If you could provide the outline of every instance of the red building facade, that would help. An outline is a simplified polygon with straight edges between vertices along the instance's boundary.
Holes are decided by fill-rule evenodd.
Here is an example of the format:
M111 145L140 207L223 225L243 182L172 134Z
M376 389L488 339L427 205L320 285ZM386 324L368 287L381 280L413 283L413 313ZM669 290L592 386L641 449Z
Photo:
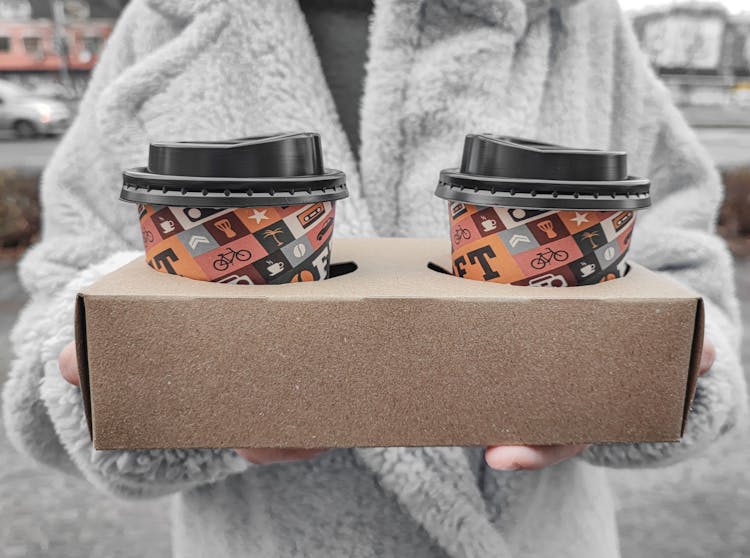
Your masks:
M55 72L60 70L64 61L60 53L67 49L66 63L69 70L76 71L89 71L95 64L104 43L112 30L112 20L90 20L67 23L62 29L63 42L57 37L54 22L45 18L25 21L0 20L0 72Z

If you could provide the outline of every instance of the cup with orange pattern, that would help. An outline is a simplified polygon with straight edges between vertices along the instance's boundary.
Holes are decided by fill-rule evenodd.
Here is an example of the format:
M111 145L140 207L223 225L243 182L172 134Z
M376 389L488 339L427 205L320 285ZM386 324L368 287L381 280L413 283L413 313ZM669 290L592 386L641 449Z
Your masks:
M199 280L232 284L276 284L327 279L330 268L330 242L334 227L335 202L348 196L344 172L324 167L319 134L296 133L214 142L163 142L150 144L148 167L125 170L123 174L122 200L137 204L147 263L155 270Z
M627 175L627 155L623 152L572 148L509 137L486 134L466 136L461 168L442 170L436 193L438 197L448 200L453 274L466 279L529 286L563 287L594 284L624 276L627 271L627 256L635 222L635 212L650 205L650 180Z

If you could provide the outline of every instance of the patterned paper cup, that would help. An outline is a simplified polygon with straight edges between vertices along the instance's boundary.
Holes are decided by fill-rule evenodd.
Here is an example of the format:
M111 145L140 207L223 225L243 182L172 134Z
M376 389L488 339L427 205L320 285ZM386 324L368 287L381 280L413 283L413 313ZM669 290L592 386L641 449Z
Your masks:
M125 170L121 199L137 203L147 263L158 271L206 281L247 285L288 283L326 279L329 273L330 245L334 225L335 201L347 196L343 172L323 169L319 138L315 133L286 135L211 143L152 144L148 169Z
M237 284L272 284L319 280L329 277L330 244L334 223L334 205L331 201L304 205L227 208L166 207L143 204L139 205L141 227L148 264L156 270L201 280Z
M649 181L627 176L624 153L572 149L509 138L483 135L467 137L461 170L444 170L436 194L449 201L453 272L457 277L518 285L560 287L586 285L623 277L627 269L627 255L635 222L634 210L650 205Z
M553 211L498 207L485 207L451 201L450 208L453 269L455 275L469 279L523 285L560 287L590 284L624 276L626 269L626 257L635 220L634 211Z

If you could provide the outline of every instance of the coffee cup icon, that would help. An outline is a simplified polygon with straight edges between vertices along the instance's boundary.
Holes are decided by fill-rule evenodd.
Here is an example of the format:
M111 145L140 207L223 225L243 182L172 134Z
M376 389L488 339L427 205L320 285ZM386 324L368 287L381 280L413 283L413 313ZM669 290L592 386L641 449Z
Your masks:
M162 229L164 233L169 233L174 231L175 229L175 225L173 221L171 220L165 220L160 222L160 226Z
M271 263L272 264L267 267L267 272L271 275L269 276L274 276L278 274L282 271L284 270L284 262L275 262L277 263L270 262ZM269 262L268 260L267 263L269 263Z
M489 232L493 230L497 227L497 221L494 219L485 218L481 223L483 228L485 232Z
M594 264L586 264L586 262L581 262L580 272L582 276L583 277L587 277L593 274L596 270L596 265Z

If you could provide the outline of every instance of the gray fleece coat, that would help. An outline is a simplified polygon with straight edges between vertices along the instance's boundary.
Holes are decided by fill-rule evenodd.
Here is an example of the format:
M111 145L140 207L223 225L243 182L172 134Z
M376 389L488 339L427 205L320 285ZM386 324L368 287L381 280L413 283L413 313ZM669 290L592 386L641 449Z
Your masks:
M395 556L472 558L501 557L617 557L618 553L613 507L603 467L659 466L684 459L708 446L743 417L745 391L738 358L739 327L730 256L713 229L721 194L719 179L708 158L640 54L634 35L614 0L378 0L373 15L362 114L362 161L358 168L338 119L301 10L294 0L131 0L97 67L77 119L56 152L43 177L44 236L22 261L19 273L32 298L11 335L15 357L3 395L4 420L12 443L35 459L82 476L101 489L131 498L174 494L174 551L176 556ZM78 389L62 381L56 357L73 336L74 293L136 255L141 243L135 208L117 201L121 169L145 163L149 140L241 137L281 130L317 130L323 135L328 165L345 170L353 198L338 205L337 235L446 236L448 212L432 194L438 170L457 163L464 133L490 131L568 144L628 150L633 173L653 179L653 206L641 214L632 244L633 258L698 290L707 300L707 335L717 347L717 362L699 382L684 441L678 444L596 445L574 459L540 472L497 472L484 467L482 448L389 448L333 450L309 461L259 466L249 464L231 450L94 451L89 440Z

